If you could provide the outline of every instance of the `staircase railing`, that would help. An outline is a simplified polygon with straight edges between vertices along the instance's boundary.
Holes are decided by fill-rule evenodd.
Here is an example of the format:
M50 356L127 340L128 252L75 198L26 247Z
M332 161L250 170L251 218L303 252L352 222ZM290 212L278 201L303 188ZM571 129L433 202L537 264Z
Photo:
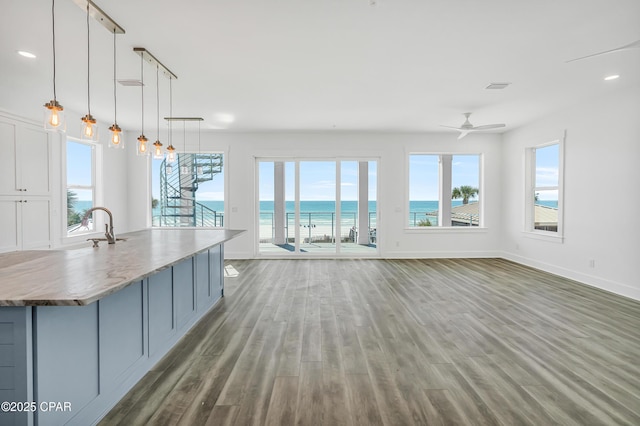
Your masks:
M154 225L161 226L220 227L224 226L224 216L222 212L218 212L196 201L196 193L199 183L212 180L214 176L222 172L222 154L178 154L171 174L167 174L167 164L165 159L161 164L160 171L160 216L157 221L154 217ZM186 167L191 172L187 175L181 173L182 167Z
M224 227L224 215L222 212L218 212L200 203L196 202L194 213L194 220L195 226L206 227Z

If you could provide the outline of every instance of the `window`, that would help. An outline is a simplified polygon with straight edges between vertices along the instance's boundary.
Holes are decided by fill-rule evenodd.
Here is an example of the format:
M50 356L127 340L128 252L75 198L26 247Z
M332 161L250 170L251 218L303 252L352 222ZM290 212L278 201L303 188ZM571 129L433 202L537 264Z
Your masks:
M259 220L258 253L269 255L326 255L331 253L341 255L366 255L376 253L379 236L377 230L377 161L365 159L283 159L278 160L268 159L257 159L257 173L258 201L256 206Z
M66 199L67 235L70 236L94 231L94 227L92 217L85 221L82 220L86 211L95 205L96 197L96 145L90 143L71 140L67 140L66 149L66 178L67 188Z
M529 169L528 173L527 196L527 230L535 232L541 231L561 235L561 196L562 174L561 166L562 160L562 145L558 140L551 143L529 148L527 153Z
M160 160L154 159L152 163L152 227L223 227L225 206L224 162L222 153L182 153L176 155L176 160L170 164L166 159Z
M411 154L409 158L409 227L456 227L460 226L477 227L481 225L481 201L480 174L481 156L477 154Z

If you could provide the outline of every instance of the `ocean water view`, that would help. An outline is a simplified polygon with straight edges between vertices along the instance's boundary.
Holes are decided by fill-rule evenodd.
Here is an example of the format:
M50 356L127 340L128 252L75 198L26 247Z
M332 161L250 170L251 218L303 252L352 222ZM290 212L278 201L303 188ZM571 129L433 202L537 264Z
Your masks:
M341 219L339 224L336 219L336 201L300 201L300 234L304 241L333 241L338 238L342 241L353 241L353 235L361 229L367 229L372 238L377 240L377 201L369 201L368 224L358 224L357 201L341 201ZM439 204L437 200L415 200L410 202L410 207L407 219L408 226L412 227L427 224L438 227L438 216L434 213L438 210ZM260 201L259 230L259 242L271 242L274 237L274 201ZM287 241L293 241L295 225L295 203L291 201L286 201L286 215L285 224ZM224 201L209 201L205 200L198 202L211 210L217 212L220 222L224 227ZM74 205L75 211L81 214L92 205L91 201L79 200ZM159 206L152 211L154 226L159 226L161 211ZM557 209L557 201L539 200L537 204ZM463 205L461 200L452 200L452 207Z
M319 221L323 224L332 220L332 214L335 214L336 209L336 205L335 201L315 201L300 201L301 223L304 224L304 219L309 217L310 213L314 221ZM437 211L440 203L436 200L415 200L410 202L409 211L410 221L422 219L425 213ZM354 218L357 212L357 201L341 201L341 208L343 220L349 221ZM260 201L261 224L271 223L274 205L273 201ZM206 200L197 202L212 210L220 213L224 213L224 201L211 201ZM86 200L77 200L73 206L75 211L81 214L88 209L92 207L92 201ZM295 203L292 201L286 201L285 206L287 215L292 218L295 211ZM557 208L558 202L554 200L539 200L537 204L553 208ZM369 211L373 221L375 218L375 213L377 210L377 201L369 201ZM452 200L452 206L457 206L462 205L462 200ZM160 208L157 207L152 212L153 216L160 216ZM375 222L370 226L375 227Z

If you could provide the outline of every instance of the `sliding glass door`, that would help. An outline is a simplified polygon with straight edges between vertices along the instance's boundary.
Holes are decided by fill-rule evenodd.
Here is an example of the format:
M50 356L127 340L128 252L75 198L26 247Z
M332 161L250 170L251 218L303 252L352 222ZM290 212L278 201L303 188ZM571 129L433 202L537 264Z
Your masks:
M266 255L356 255L371 255L377 253L377 162L369 160L305 159L288 160L257 159L258 191L257 215L258 219L258 253Z
M299 166L299 175L300 189L299 193L300 243L301 252L324 253L336 253L336 161L300 161Z

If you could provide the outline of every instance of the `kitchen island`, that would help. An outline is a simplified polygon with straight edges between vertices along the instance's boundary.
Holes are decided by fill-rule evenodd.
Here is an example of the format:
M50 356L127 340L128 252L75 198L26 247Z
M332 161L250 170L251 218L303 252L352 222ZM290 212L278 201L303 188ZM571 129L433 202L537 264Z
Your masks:
M112 245L102 241L96 249L90 246L72 250L28 251L0 254L0 403L0 425L33 425L94 424L177 343L180 338L224 295L224 243L243 232L231 230L151 229L117 236L127 239Z

